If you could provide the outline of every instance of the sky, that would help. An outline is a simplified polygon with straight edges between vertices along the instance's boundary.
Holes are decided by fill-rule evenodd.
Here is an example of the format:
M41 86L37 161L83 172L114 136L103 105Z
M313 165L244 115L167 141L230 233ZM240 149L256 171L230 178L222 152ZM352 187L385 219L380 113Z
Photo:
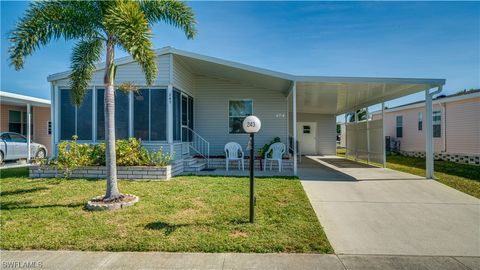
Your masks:
M208 2L187 2L193 8L198 24L198 33L195 39L187 40L181 31L166 24L156 24L153 29L153 43L155 48L169 46L193 52L296 75L353 76L434 78L447 79L443 94L451 94L463 89L480 88L480 2L272 2L228 2L224 1ZM49 99L50 87L46 79L48 75L69 70L71 49L75 42L61 40L55 41L40 49L26 59L24 70L16 71L9 65L8 52L8 34L29 5L27 1L1 1L1 90ZM419 100L424 97L423 92L386 103L390 107ZM123 57L125 53L117 50L116 57Z

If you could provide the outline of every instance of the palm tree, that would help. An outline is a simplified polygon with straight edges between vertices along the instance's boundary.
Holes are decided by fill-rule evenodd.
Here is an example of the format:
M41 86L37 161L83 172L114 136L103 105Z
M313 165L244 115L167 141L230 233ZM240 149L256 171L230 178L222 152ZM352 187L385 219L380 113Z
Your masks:
M115 141L115 113L114 84L115 72L114 53L116 46L128 52L141 67L145 75L147 84L152 85L157 74L156 56L150 38L152 37L151 28L154 23L165 22L183 30L188 39L194 38L196 32L194 15L191 8L184 3L176 0L148 0L134 1L124 0L102 1L61 1L36 1L30 4L24 16L20 19L15 28L10 34L10 40L12 44L9 51L11 64L18 70L22 69L26 57L34 53L39 47L44 46L52 40L64 39L78 41L73 50L71 58L71 81L72 103L77 106L81 104L90 80L95 70L95 63L99 62L106 49L104 78L105 92L105 118L107 181L107 189L103 201L110 201L123 198L117 187Z

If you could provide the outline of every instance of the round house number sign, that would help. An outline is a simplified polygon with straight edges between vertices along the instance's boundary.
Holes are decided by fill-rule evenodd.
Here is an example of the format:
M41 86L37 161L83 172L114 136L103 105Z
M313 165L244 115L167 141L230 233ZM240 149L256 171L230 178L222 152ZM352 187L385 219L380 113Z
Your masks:
M259 119L255 116L249 116L245 118L243 122L243 129L244 129L246 133L256 133L260 130L261 126L261 123Z

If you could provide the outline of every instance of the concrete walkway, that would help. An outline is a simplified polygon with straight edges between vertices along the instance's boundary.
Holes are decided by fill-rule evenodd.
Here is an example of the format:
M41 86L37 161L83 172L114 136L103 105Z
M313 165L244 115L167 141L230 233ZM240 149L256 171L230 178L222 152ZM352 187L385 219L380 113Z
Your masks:
M318 254L259 254L217 253L213 254L203 253L172 253L150 252L93 252L71 251L1 251L1 269L67 269L71 270L106 269L118 270L129 269L175 269L218 270L222 269L241 270L267 269L278 270L288 269L297 270L314 270L318 269L333 270L380 270L403 269L431 270L450 269L467 270L479 269L480 259L468 257L431 257L409 256L328 255Z
M449 256L480 256L480 200L451 188L433 180L427 180L411 175L383 168L365 168L350 161L343 159L325 161L324 157L304 158L299 173L304 188L335 252L339 254L359 254Z

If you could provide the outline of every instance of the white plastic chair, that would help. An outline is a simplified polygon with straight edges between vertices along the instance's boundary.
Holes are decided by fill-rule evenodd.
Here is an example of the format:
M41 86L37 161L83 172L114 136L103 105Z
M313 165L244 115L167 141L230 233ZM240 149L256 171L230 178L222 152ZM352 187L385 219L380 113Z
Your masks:
M270 161L270 170L272 170L273 161L277 161L278 162L279 172L281 172L282 168L282 162L283 154L285 153L286 149L286 148L285 144L278 142L271 145L268 150L265 154L264 160L265 162L264 167L264 171L266 171L267 163L267 161ZM272 157L268 157L268 156L271 151L272 153Z
M229 166L229 161L231 160L238 161L238 168L240 171L240 163L242 167L242 170L244 170L244 153L239 143L234 142L230 142L226 144L224 149L226 157L225 159L226 161L226 169L228 172Z

